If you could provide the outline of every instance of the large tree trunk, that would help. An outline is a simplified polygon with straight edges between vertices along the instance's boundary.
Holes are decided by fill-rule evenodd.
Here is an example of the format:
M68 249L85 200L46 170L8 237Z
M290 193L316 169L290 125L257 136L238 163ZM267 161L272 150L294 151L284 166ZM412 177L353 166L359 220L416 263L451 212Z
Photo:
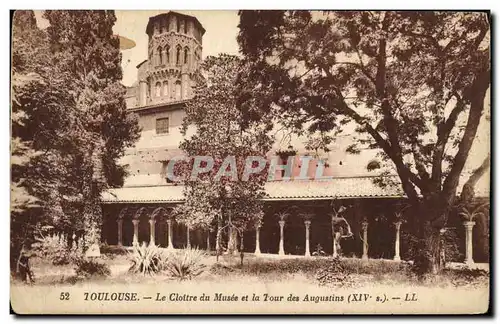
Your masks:
M234 253L237 249L237 233L235 229L231 226L229 227L228 242L228 255L234 255Z
M444 266L442 238L442 230L446 223L449 209L442 205L436 203L432 203L432 199L425 199L416 210L417 214L413 216L418 218L418 229L417 233L418 239L418 244L416 248L416 254L414 257L414 265L417 274L422 275L429 273L435 274L441 271Z
M217 226L216 241L216 259L217 263L219 261L219 257L221 253L221 247L222 221L220 217L219 217Z

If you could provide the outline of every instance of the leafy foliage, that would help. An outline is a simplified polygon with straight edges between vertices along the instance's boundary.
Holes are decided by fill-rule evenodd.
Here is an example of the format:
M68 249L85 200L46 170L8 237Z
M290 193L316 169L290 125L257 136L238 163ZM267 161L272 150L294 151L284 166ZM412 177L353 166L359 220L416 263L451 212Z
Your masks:
M338 258L331 258L325 268L321 269L317 272L317 279L320 285L344 285L348 283L349 273L345 267L342 261Z
M282 119L287 127L299 134L335 134L344 129L354 129L359 145L349 147L349 153L356 153L363 148L378 148L383 163L397 173L400 185L415 209L413 214L421 217L421 250L434 260L439 253L431 246L442 227L446 224L448 213L456 198L457 186L478 130L485 109L485 101L490 84L490 21L487 14L471 12L330 11L326 12L294 11L241 11L238 40L248 68L238 77L239 105L244 116L251 121L272 117Z
M83 254L81 246L74 244L70 247L67 240L64 236L55 234L53 235L48 235L38 239L32 246L34 250L38 256L48 260L54 265L63 265L68 264L80 258Z
M129 270L130 272L139 273L143 275L152 275L158 273L163 270L167 259L166 255L162 251L161 249L154 245L147 245L144 241L143 244L139 246L134 246L133 251L129 253L129 257L131 260L132 264Z
M216 225L219 232L217 241L220 248L220 233L225 228L239 232L256 223L261 217L262 206L261 199L264 195L263 187L267 176L265 170L259 173L251 174L247 181L241 180L247 157L256 156L264 156L272 144L268 134L269 126L264 120L248 125L243 129L242 125L246 122L241 113L237 108L235 83L239 72L245 68L241 61L236 56L220 55L216 57L209 57L201 64L201 73L204 77L195 90L195 96L187 105L183 128L183 133L187 135L179 147L188 155L186 163L178 163L177 173L184 178L186 202L176 209L177 219L191 228L208 228ZM213 158L214 164L212 171L202 174L194 180L190 178L195 156L207 156ZM231 163L222 168L222 171L237 169L237 179L226 174L217 175L227 157L234 157Z
M33 11L17 11L14 15L13 31L12 88L13 92L12 113L12 160L13 248L18 249L25 243L28 247L34 240L34 231L37 226L49 224L70 235L84 236L83 246L98 241L101 221L99 201L101 190L122 184L125 171L117 162L127 148L140 136L136 118L127 113L124 98L125 90L121 83L121 57L118 38L113 35L112 28L116 19L113 11L45 11L44 16L50 24L46 30L38 29Z
M94 259L87 259L82 257L75 260L75 270L77 276L90 277L94 276L103 277L109 276L112 273L107 263Z
M205 257L205 252L196 248L192 249L185 249L178 252L172 254L169 259L166 266L166 270L171 276L180 280L184 280L191 279L200 275L205 271L206 265L202 262Z

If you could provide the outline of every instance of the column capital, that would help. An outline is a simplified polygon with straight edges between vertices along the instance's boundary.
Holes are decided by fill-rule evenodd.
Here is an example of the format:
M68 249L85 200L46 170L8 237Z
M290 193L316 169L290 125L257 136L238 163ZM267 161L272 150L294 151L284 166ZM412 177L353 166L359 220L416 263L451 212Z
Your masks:
M311 225L311 221L309 220L305 220L304 223L306 227L309 227Z
M123 218L118 218L117 221L118 225L119 224L123 223Z
M362 229L365 230L368 228L369 223L366 221L364 221L360 224L362 225Z
M278 222L281 228L282 227L285 225L285 221L283 220L281 220Z
M471 228L476 224L475 221L464 221L463 224L466 228Z
M139 219L134 219L133 218L132 223L135 225L139 224Z
M397 229L398 228L401 226L402 222L403 221L397 221L393 223Z
M150 219L149 222L151 224L155 224L156 222L156 220L154 219Z

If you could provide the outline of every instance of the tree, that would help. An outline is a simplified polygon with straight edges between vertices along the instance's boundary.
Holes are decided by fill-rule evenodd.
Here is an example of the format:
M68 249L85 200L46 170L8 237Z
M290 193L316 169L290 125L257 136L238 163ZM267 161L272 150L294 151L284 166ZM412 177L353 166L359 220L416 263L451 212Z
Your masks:
M50 51L46 61L51 67L51 75L46 76L52 84L59 84L64 100L64 112L62 121L57 115L49 113L45 118L52 127L47 130L32 125L34 129L45 135L39 142L43 145L57 148L63 171L61 184L55 187L52 194L61 198L63 204L77 201L81 203L83 217L80 225L85 233L83 242L85 250L91 244L99 243L101 222L100 198L101 192L110 186L120 186L126 171L116 162L124 153L125 148L131 145L138 139L139 131L136 118L127 113L124 99L125 89L121 83L122 73L118 37L114 36L112 30L116 18L113 11L45 11L44 16L50 24L47 30L47 41ZM38 95L50 95L43 91L34 91ZM50 79L52 75L57 75L57 80ZM55 143L50 142L55 138Z
M36 225L43 220L43 216L36 213L44 205L43 195L38 195L34 189L41 178L40 168L35 167L44 159L40 158L43 152L39 150L33 138L26 135L30 119L32 115L32 107L43 104L39 96L33 95L33 89L40 89L45 88L39 63L47 48L43 46L44 34L36 27L36 21L33 11L17 10L13 17L12 40L12 78L11 89L12 93L11 110L11 208L10 245L11 249L10 258L10 267L14 274L18 274L18 266L23 248L29 248L34 239ZM51 100L46 100L44 104L50 104ZM49 183L53 179L47 179Z
M458 183L471 149L485 106L486 95L490 85L490 23L488 14L473 12L379 12L359 11L355 12L257 11L241 11L238 41L250 71L239 78L241 96L239 102L243 113L252 121L268 115L283 116L288 126L299 133L323 133L353 129L359 137L359 144L349 148L350 153L356 153L362 146L380 149L382 157L389 162L399 177L402 188L413 207L413 216L418 218L420 252L415 261L423 271L437 271L439 267L439 233L456 198Z
M267 135L268 125L262 122L255 123L243 129L241 125L243 121L241 112L236 107L235 81L238 73L245 68L237 57L223 54L216 57L209 57L201 64L201 70L204 77L196 89L194 98L187 105L182 134L187 134L191 125L195 131L193 135L185 137L180 147L188 157L188 161L182 164L178 162L176 171L179 176L183 177L185 201L177 210L179 220L191 228L199 227L207 229L215 224L217 231L216 247L219 256L221 249L221 236L226 227L230 233L228 246L230 253L236 247L235 235L237 231L242 239L242 232L250 226L255 224L262 216L262 199L264 195L264 184L267 176L264 172L251 174L245 180L243 172L248 157L256 156L261 157L270 149L271 141ZM213 161L213 168L195 178L190 178L193 164L203 168ZM202 162L195 157L204 157ZM253 163L251 167L258 167Z

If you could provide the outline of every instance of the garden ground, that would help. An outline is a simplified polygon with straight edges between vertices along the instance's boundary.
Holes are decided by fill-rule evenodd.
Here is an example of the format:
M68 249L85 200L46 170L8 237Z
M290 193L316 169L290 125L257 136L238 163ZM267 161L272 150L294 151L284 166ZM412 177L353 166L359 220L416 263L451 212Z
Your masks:
M105 262L110 266L111 275L104 278L93 277L88 279L78 278L71 265L55 266L36 258L32 264L36 282L33 286L13 281L11 288L12 304L25 305L26 299L19 296L30 296L29 301L38 300L38 302L29 304L42 312L61 312L62 304L66 312L77 313L91 309L96 312L118 312L122 313L139 312L172 312L175 303L175 313L231 312L243 313L250 312L274 313L285 312L374 312L391 313L408 312L408 304L412 311L428 313L439 312L483 312L487 309L489 294L489 271L460 268L447 269L441 274L420 280L413 275L408 263L385 260L366 260L346 258L341 260L345 275L336 282L318 282L318 274L332 262L328 257L284 257L245 255L243 267L241 267L239 256L222 256L217 264L214 255L204 257L205 271L192 280L180 281L163 272L153 276L129 273L130 262L126 254L104 254ZM211 295L212 301L217 293L229 296L247 294L251 296L282 296L285 301L291 294L299 299L295 308L290 309L290 303L272 303L262 300L250 307L244 302L231 303L220 309L210 303L185 302L168 299L182 299L185 294L198 295L202 294ZM85 292L138 292L141 298L153 298L134 303L91 302L84 300ZM348 303L347 299L351 293L369 293L372 303ZM312 300L305 296L337 296L337 303L325 303ZM59 300L63 292L70 292L71 300L84 302L63 303ZM414 292L419 302L402 302ZM156 298L166 295L167 303L155 302ZM390 301L375 303L376 297L384 297ZM170 297L175 293L182 297ZM339 302L340 295L344 301Z

